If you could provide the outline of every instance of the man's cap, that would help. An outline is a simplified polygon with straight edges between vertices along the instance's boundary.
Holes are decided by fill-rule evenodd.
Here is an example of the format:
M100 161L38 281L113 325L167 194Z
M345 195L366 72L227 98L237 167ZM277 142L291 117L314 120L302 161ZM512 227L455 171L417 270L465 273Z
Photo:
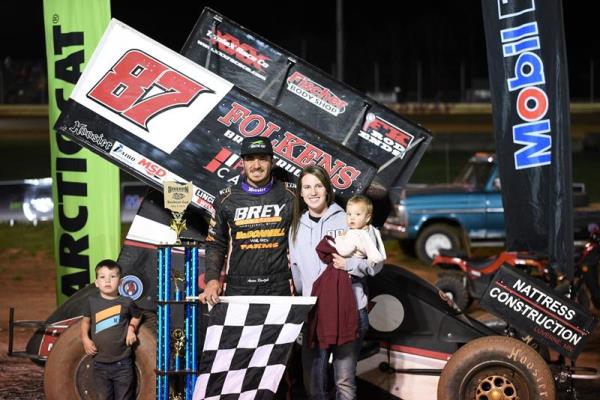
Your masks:
M261 154L273 155L273 149L271 143L269 139L264 137L248 137L243 139L241 146L241 151L240 155L243 157L248 155Z

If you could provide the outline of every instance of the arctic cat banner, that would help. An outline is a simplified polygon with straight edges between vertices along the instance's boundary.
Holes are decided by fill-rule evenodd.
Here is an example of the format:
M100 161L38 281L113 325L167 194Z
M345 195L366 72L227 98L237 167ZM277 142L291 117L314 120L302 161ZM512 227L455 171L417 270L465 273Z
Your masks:
M229 82L117 21L113 20L72 94L67 110L63 112L56 126L56 130L70 137L161 191L165 181L193 182L194 190L192 204L212 213L215 197L222 188L239 181L241 165L239 155L240 143L244 137L266 136L271 140L275 154L275 164L284 172L297 176L303 167L315 163L324 167L329 174L338 195L345 199L366 189L376 174L376 167L365 159L299 123L234 86Z
M378 170L378 180L386 187L405 185L431 140L431 134L423 128L404 119L387 108L353 89L299 58L210 9L205 7L181 52L191 60L223 77L248 92L313 129L344 145L377 164Z
M530 334L538 341L554 349L563 355L574 360L584 347L587 340L598 321L592 317L578 304L540 285L533 279L519 272L513 268L503 266L494 277L480 303L482 307L514 326Z
M568 81L561 0L524 0L518 1L482 0L487 48L495 136L502 188L508 250L523 250L547 253L555 264L572 278L573 272L572 178Z
M57 300L60 305L77 291L95 279L94 267L100 260L117 257L120 246L120 201L119 170L99 157L50 129L51 171L53 180L54 228L54 250L57 273ZM49 111L49 127L53 127L60 114L66 107L67 99L110 20L110 0L44 0L44 18L48 67Z

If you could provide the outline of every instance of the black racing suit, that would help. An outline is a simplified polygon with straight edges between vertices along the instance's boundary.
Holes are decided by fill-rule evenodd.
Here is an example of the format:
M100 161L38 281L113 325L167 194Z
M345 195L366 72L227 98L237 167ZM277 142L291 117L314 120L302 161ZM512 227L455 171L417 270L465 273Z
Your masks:
M259 195L252 195L245 192L239 184L223 190L215 204L215 217L211 220L206 245L206 282L219 278L226 258L224 295L291 295L291 275L288 256L288 231L291 223L294 197L293 185L275 180L269 192Z

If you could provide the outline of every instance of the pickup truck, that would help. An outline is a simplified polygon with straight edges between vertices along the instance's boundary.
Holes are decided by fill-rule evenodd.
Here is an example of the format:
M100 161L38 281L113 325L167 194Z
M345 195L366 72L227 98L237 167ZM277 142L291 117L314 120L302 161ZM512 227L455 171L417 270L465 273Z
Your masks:
M414 185L390 190L390 196L394 206L382 229L384 236L399 238L403 249L414 253L422 262L429 264L440 249L450 249L468 252L471 246L502 246L505 238L504 215L496 155L488 153L476 153L469 160L452 184ZM574 228L575 238L585 239L587 235L587 224L600 222L600 204L588 204L584 183L574 183L573 202L575 207L574 220Z

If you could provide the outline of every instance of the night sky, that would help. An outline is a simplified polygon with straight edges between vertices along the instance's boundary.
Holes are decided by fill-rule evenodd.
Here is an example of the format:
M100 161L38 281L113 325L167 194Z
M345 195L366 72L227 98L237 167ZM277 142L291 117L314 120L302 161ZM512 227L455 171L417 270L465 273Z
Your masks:
M418 64L422 69L424 95L429 99L452 99L459 94L462 63L466 88L476 88L487 81L485 43L480 0L459 1L419 2L370 0L366 2L346 1L344 13L345 53L345 82L362 91L372 91L376 85L375 76L376 64L379 70L379 89L387 91L398 85L408 97L415 91ZM113 0L112 5L112 16L176 51L181 48L204 6L208 6L331 74L335 66L335 0L306 0L297 2L273 1L243 2L171 0L160 2L136 0ZM596 17L583 2L563 1L571 98L589 100L591 62L594 62L596 96L600 95L598 80L600 73L600 43ZM16 59L44 59L45 53L41 0L18 0L4 3L0 28L0 59L9 56ZM398 9L391 9L389 4L396 4Z

